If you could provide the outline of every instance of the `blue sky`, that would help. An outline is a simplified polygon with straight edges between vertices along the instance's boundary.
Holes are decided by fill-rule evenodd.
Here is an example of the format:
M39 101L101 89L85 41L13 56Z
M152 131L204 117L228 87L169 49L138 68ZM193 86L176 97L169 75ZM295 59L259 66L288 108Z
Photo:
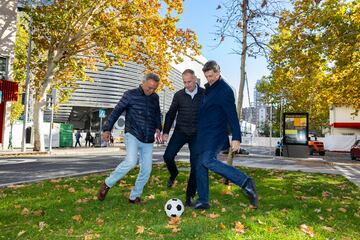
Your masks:
M217 61L221 67L222 74L229 83L238 91L240 79L240 55L231 54L231 49L236 46L231 39L227 39L218 47L214 49L216 42L212 39L216 37L212 34L215 30L216 20L216 16L219 16L220 12L216 8L222 0L186 0L184 3L184 13L180 16L180 21L177 26L183 28L189 28L195 31L198 37L199 42L202 46L202 55L208 59ZM249 88L251 101L253 101L253 92L256 81L264 75L268 74L266 59L262 58L252 59L254 58L248 58L247 65L247 71L249 83ZM244 102L243 107L248 106L248 98L246 88L244 90Z

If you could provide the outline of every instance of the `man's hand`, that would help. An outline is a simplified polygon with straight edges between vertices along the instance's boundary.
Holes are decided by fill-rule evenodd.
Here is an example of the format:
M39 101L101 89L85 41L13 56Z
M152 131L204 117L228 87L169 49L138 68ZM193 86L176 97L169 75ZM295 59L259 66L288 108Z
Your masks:
M167 142L168 140L169 135L167 134L163 134L162 136L162 140L163 142Z
M236 140L232 140L234 141L231 141L231 151L234 152L238 152L240 148L240 141Z
M109 142L111 133L109 132L111 131L106 131L102 133L102 140L106 142Z
M155 138L157 143L162 143L162 138L161 133L159 129L156 129L156 131Z

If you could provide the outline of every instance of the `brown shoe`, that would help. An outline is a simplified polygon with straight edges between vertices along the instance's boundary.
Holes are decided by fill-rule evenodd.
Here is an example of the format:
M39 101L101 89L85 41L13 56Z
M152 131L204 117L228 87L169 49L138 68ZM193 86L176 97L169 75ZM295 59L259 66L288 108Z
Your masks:
M141 201L140 197L137 197L133 200L129 199L129 203L136 204L140 204L141 202Z
M108 187L105 183L105 181L101 186L97 196L98 200L102 201L104 200L106 196L108 191L109 191L110 187Z

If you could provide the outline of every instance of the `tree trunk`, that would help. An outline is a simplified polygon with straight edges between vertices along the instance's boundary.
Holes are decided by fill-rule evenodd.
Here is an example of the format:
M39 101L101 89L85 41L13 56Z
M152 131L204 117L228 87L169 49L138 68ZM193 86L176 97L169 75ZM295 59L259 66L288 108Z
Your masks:
M35 101L34 105L33 120L34 141L34 151L41 151L41 152L45 151L44 133L43 120L44 114L44 110L43 108L46 104L46 96L44 100L43 98L39 101Z
M63 55L63 51L49 50L48 56L48 60L47 64L48 66L46 75L44 81L35 98L33 117L34 139L34 151L45 151L44 133L43 120L46 103L46 96L50 89L52 80L54 76L58 61L60 60Z
M247 24L247 16L248 0L243 0L242 9L242 31L243 29L242 42L241 62L240 69L240 82L238 94L237 105L237 112L240 123L242 120L242 114L243 94L245 82L245 73L246 75L245 68L246 64L247 42L247 37L248 33ZM234 155L236 155L231 152L231 147L230 147L227 159L227 164L229 165L233 165L233 159ZM240 127L241 129L241 124Z
M243 96L245 81L246 73L245 69L246 65L247 42L248 29L247 28L247 14L248 0L243 0L242 9L242 29L243 33L242 38L242 50L241 55L240 76L240 83L239 87L238 96L237 107L238 117L241 122L242 119L242 114Z

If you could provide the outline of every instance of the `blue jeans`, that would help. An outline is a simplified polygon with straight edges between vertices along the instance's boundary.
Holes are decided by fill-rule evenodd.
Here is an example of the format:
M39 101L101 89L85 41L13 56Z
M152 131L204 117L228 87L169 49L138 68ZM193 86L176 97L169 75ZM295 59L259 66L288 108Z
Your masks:
M218 174L234 183L240 187L242 187L246 181L249 177L234 167L226 164L220 161L216 157L218 152L210 151L206 151L199 154L198 157L197 171L196 175L197 179L197 188L199 197L197 201L199 203L205 204L209 204L209 190L208 169Z
M105 181L106 185L110 187L114 186L116 183L118 181L137 165L138 159L138 152L139 154L139 162L140 170L134 186L131 192L130 197L131 200L135 200L136 197L140 197L147 182L150 176L152 168L152 159L153 143L144 143L140 141L134 136L127 132L125 135L126 157L116 168Z
M195 149L196 135L192 136L188 136L175 130L170 140L166 149L163 157L166 164L172 180L174 180L178 174L178 170L175 162L175 158L177 154L183 146L187 143L190 151L190 164L191 168L186 193L186 198L193 198L196 193L196 160Z

